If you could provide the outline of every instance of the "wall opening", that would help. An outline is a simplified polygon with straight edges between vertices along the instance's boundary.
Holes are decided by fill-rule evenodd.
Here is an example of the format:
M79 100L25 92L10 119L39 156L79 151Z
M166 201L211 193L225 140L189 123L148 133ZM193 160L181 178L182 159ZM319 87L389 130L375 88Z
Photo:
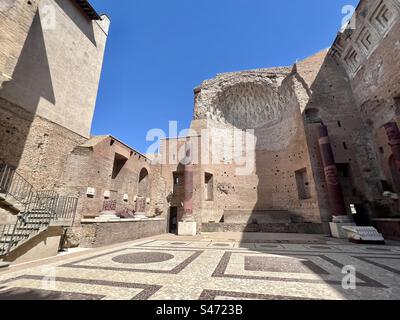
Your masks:
M178 228L178 208L176 207L170 207L169 217L168 221L169 225L168 230L169 228L169 233L173 234L177 234Z
M336 165L338 172L338 177L345 201L348 206L355 201L358 197L358 193L359 193L353 181L353 176L351 171L351 167L349 163L337 163Z
M213 201L214 199L214 177L213 175L209 173L205 173L205 200L208 201Z
M149 174L146 168L143 168L140 173L139 178L138 192L138 196L144 197L148 197L149 189Z
M114 162L113 164L112 179L116 179L121 171L124 167L128 159L122 155L115 153Z
M173 175L173 192L176 193L178 189L178 188L183 186L183 180L184 176L183 173L179 172L174 172Z
M302 200L310 199L311 198L310 185L308 178L307 172L307 168L305 168L295 172L295 174L299 199Z
M393 190L397 193L399 193L400 191L400 172L397 166L396 161L393 155L389 158L389 165L391 174Z
M386 180L382 180L380 181L382 194L384 192L394 192L394 190L390 183Z

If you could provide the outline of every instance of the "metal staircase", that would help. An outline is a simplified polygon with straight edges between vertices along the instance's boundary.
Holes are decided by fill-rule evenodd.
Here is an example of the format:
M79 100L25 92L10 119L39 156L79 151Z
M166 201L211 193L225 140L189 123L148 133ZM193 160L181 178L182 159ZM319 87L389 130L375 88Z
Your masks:
M0 260L7 256L11 252L39 234L47 230L52 225L67 227L72 226L74 221L77 206L78 198L74 197L62 197L53 191L36 191L31 184L20 175L14 167L8 165L0 160L0 205L9 211L17 214L16 222L12 224L0 225Z

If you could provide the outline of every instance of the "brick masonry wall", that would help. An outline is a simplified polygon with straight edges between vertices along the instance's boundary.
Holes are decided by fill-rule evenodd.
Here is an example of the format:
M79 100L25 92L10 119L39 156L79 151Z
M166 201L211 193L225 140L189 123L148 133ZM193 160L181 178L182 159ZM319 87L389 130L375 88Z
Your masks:
M388 145L388 140L383 125L394 120L399 123L400 107L399 101L400 93L400 62L398 58L400 53L400 3L396 0L385 0L381 2L370 0L363 0L356 13L356 27L350 37L338 36L332 48L344 48L338 53L331 49L336 61L347 71L348 82L351 86L354 97L354 105L364 123L364 127L358 138L359 148L365 151L357 155L360 163L364 163L362 174L371 191L367 196L368 201L372 202L372 217L399 216L399 208L393 202L382 197L383 189L380 181L388 181L389 185L394 183L389 166L389 160L392 153ZM374 16L379 10L378 6L386 5L389 10L388 16L391 17L386 28L382 28L375 20ZM359 34L366 29L371 35L371 45L368 50L359 42ZM358 53L357 67L353 67L346 59L346 53L353 49Z
M68 154L78 145L87 139L43 118L35 116L14 104L0 98L0 134L2 138L0 140L0 158L5 160L8 163L17 167L22 176L30 182L35 188L47 190L57 188L60 182L60 178L64 168Z
M72 193L80 196L76 221L78 223L83 217L94 217L99 216L103 208L104 201L109 200L116 200L119 207L125 207L134 208L134 198L139 195L139 177L142 170L148 171L148 188L144 196L151 199L151 203L147 207L147 214L152 217L158 213L156 212L157 202L152 198L158 199L153 191L153 182L157 184L153 179L154 175L152 171L151 161L144 156L110 136L99 136L91 139L74 149L69 156L68 160L63 172L61 189L65 192ZM113 172L114 158L116 153L126 157L127 161L115 179L112 176ZM88 187L95 188L95 196L90 196L86 195ZM110 198L105 197L105 191L110 191ZM123 198L126 193L129 199L125 202ZM160 185L154 186L156 192Z
M159 220L125 222L101 223L84 223L78 228L74 228L74 233L80 238L80 247L97 247L130 241L162 234L166 233L166 219L161 219Z
M210 221L219 222L226 210L241 210L250 221L253 210L271 210L276 209L287 210L300 220L317 223L321 222L308 152L299 101L296 93L298 82L290 68L276 68L224 74L219 75L215 78L204 82L196 91L195 118L191 125L192 135L203 135L202 130L207 130L215 147L210 152L210 159L216 158L219 163L202 164L195 167L194 180L194 212L199 226ZM255 168L247 175L238 175L236 171L240 166L233 163L226 163L223 144L218 138L229 135L230 130L220 134L213 129L231 130L238 127L242 129L254 129L257 140L255 159ZM307 168L310 185L311 199L300 200L296 184L295 171ZM166 194L172 194L173 188L173 172L179 171L178 164L161 165L162 176L166 182ZM214 199L210 201L206 200L205 179L206 172L214 175ZM178 220L182 214L183 187L178 186L169 206L178 206ZM163 141L162 152L165 159L173 158L169 153L169 146L177 140L171 139ZM205 153L200 142L193 139L195 145L199 145L199 159ZM256 113L258 106L265 106L267 111L263 116ZM185 139L181 139L176 142L179 150ZM179 154L175 154L176 164L180 159ZM250 113L252 117L243 116Z
M307 141L310 154L315 182L317 187L322 219L325 224L331 220L330 206L327 195L324 175L318 142L318 130L319 124L314 121L322 121L328 128L336 163L348 165L350 176L347 181L348 186L342 185L342 189L349 189L349 192L345 192L345 200L350 214L350 204L367 204L373 200L377 193L376 187L376 168L372 166L370 159L372 155L365 136L366 128L360 119L360 112L354 107L355 101L345 70L338 65L334 59L327 55L327 51L323 51L296 64L299 79L304 82L304 89L298 91L301 97L303 114L307 135Z

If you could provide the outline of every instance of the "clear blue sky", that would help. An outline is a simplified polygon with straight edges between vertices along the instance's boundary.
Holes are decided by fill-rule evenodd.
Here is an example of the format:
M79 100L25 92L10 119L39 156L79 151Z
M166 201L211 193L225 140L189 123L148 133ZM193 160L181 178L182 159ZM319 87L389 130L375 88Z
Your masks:
M145 141L146 135L149 129L156 128L167 130L169 120L177 120L180 130L189 127L193 114L193 88L206 79L214 77L218 73L258 68L291 65L298 59L302 59L330 46L339 30L343 16L342 9L344 5L357 5L357 0L201 0L90 0L99 13L105 13L111 18L111 24L93 126L92 134L111 134L143 153L151 143Z

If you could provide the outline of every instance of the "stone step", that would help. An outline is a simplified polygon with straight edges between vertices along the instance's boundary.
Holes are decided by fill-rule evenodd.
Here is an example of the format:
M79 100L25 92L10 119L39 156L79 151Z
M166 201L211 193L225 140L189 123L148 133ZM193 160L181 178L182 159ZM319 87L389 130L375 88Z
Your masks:
M20 231L25 231L38 230L40 229L40 225L34 224L36 225L29 225L22 227L18 227L17 230Z
M4 237L2 238L7 237L11 237L13 236L22 237L26 238L30 236L31 233L27 231L16 231L18 232L14 234L12 233L4 233Z
M52 217L48 215L49 216L41 215L30 215L25 218L30 219L36 219L34 220L43 219L49 219Z
M14 239L10 236L6 236L8 237L4 237L0 239L0 243L9 243Z
M4 269L9 267L10 263L4 262L5 261L0 261L0 269ZM2 253L1 252L0 250L0 257Z
M48 214L48 210L44 209L39 209L40 208L36 209L30 209L29 213L39 213Z

